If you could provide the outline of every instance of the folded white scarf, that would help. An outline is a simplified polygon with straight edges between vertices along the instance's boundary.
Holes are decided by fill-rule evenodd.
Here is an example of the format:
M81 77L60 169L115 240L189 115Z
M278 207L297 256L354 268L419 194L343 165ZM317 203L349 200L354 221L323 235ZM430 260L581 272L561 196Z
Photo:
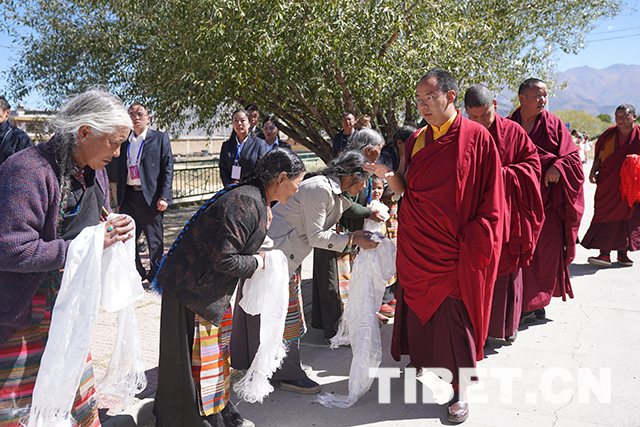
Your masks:
M257 402L261 403L266 396L274 390L269 381L273 374L280 366L287 352L287 346L283 336L288 305L289 291L288 263L285 255L279 250L266 252L265 259L265 268L256 271L251 279L247 280L243 287L243 297L238 303L247 314L254 315L260 314L260 345L251 365L242 379L233 386L239 397L251 403Z
M119 242L104 250L104 223L85 229L72 241L68 249L61 286L53 308L52 319L47 342L37 376L28 423L28 427L71 427L74 423L70 413L79 386L89 350L92 332L100 303L107 311L118 311L118 335L105 380L104 393L115 394L126 404L130 404L134 394L146 388L146 379L141 360L141 343L134 312L133 303L144 295L140 277L135 268L135 239L131 238L124 244ZM110 214L109 219L118 215Z
M396 248L392 241L379 233L375 233L373 239L381 242L375 249L361 250L353 265L349 287L349 298L340 321L338 332L331 340L331 348L335 348L340 345L351 345L353 356L349 376L349 396L343 396L326 393L316 398L323 406L347 408L356 403L358 399L368 391L374 379L369 376L370 369L377 369L381 361L382 353L380 332L376 313L380 308L387 281L391 279L395 273Z

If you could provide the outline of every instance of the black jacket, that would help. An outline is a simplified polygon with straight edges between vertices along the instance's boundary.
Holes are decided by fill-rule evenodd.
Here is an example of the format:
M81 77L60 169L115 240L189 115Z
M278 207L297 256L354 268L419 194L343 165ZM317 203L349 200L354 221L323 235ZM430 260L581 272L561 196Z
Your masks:
M243 144L243 147L238 160L241 168L241 178L246 177L252 171L257 160L266 154L266 143L263 139L247 136ZM237 152L238 145L236 141L236 137L233 133L231 138L222 144L219 159L219 166L220 176L224 186L231 184L234 180L231 178L232 168Z
M0 124L0 165L11 155L21 150L34 145L29 136L22 130L12 126L8 118L4 123Z
M265 238L267 231L267 215L266 197L261 184L255 183L234 188L214 201L191 225L174 251L164 262L157 275L157 280L163 291L170 291L181 303L213 324L219 325L239 279L250 278L258 267L258 262L252 255L257 253Z
M172 198L171 194L173 177L173 157L171 149L170 140L166 133L150 129L148 129L146 137L140 158L139 167L139 171L143 193L146 202L151 206L155 207L158 199L162 197L171 203ZM128 172L127 159L127 154L130 143L128 139L122 144L118 161L118 200L121 205L124 197ZM138 153L133 153L130 155L134 156Z

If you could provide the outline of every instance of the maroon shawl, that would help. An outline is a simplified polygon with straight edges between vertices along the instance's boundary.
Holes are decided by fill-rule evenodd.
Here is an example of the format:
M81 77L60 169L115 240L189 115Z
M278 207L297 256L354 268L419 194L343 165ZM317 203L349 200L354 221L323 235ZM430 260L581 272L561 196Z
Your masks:
M624 161L629 154L640 154L640 128L635 124L632 131L627 137L626 142L622 139L617 126L609 127L599 138L596 144L595 151L596 155L603 149L605 144L615 135L615 151L600 163L597 178L597 186L595 194L594 215L591 223L601 223L621 221L631 218L637 206L630 207L622 197L620 189L620 172Z
M505 191L505 222L504 241L498 271L498 276L510 274L527 265L533 255L535 248L544 220L544 210L540 190L541 165L535 146L521 126L496 114L494 124L488 129L496 143L502 162L503 179Z
M407 141L406 156L408 182L399 216L397 268L400 282L403 288L406 302L424 325L446 298L452 296L462 299L473 323L478 360L482 359L484 342L487 335L493 290L502 241L504 196L499 155L488 131L480 125L470 121L459 113L446 134L434 142L430 126L419 130ZM425 133L425 147L411 157L414 144L420 133Z
M545 209L553 209L564 223L565 251L564 261L567 266L574 260L576 247L578 231L584 208L584 195L583 191L584 173L577 146L573 141L568 130L559 118L544 109L537 119L529 136L537 148L542 168L541 175L541 193ZM560 172L560 181L545 187L543 182L546 172L553 164ZM508 118L521 124L520 107ZM545 246L544 241L538 246Z

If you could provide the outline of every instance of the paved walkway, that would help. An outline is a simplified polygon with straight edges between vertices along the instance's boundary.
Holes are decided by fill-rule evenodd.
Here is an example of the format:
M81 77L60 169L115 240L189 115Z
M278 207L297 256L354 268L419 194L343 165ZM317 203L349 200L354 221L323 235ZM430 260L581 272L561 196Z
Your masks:
M599 269L588 264L587 257L595 253L579 246L574 264L570 267L575 298L566 302L555 298L547 309L547 320L527 324L521 328L516 342L512 345L491 339L485 347L485 359L479 363L481 383L470 389L470 398L475 398L466 427L493 426L500 427L539 426L568 427L639 426L640 369L638 365L640 350L640 292L639 273L640 255L630 254L636 263L635 267ZM275 390L262 404L250 404L233 397L243 415L260 426L430 426L447 425L444 406L422 403L422 389L418 382L417 404L406 404L404 380L390 379L391 404L378 404L379 382L375 381L370 391L350 409L330 409L313 402L314 397ZM323 385L323 392L347 394L351 351L346 346L331 351L324 342L321 332L311 329L301 343L302 360L313 367L312 378ZM148 293L136 308L143 339L145 363L151 374L157 365L159 310L159 298ZM106 313L100 313L92 350L98 374L106 360L114 333L114 319ZM129 410L104 422L105 426L152 426L151 399L147 397ZM166 218L168 245L195 208L169 211ZM404 367L409 361L396 362L390 357L389 349L392 327L390 323L382 328L383 346L383 367ZM593 213L594 184L585 183L586 210L580 233L584 235ZM501 377L504 385L508 375L513 375L513 387L501 387ZM302 278L310 278L310 262L306 260ZM153 393L153 385L143 395Z

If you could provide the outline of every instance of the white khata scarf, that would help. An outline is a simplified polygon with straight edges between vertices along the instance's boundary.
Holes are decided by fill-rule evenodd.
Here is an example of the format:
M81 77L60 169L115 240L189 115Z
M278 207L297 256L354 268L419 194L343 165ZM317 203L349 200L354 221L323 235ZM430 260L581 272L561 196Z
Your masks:
M353 265L349 287L349 299L340 320L338 332L331 340L331 348L336 348L340 345L350 345L353 353L349 376L349 396L343 396L326 393L317 397L317 401L327 407L349 408L356 403L358 399L368 391L375 377L370 376L370 370L377 370L381 362L382 354L380 331L376 313L380 308L387 281L391 279L396 271L396 247L390 239L377 232L371 238L380 242L376 248L367 250L361 249Z
M265 397L274 390L269 381L273 374L280 366L287 352L287 345L283 338L289 295L288 261L281 250L266 251L265 260L265 268L256 271L252 277L246 281L243 287L243 296L239 304L247 314L254 315L260 314L260 344L252 364L242 379L233 386L239 397L251 403L262 402Z
M28 423L28 427L70 427L75 423L70 414L88 354L92 331L97 316L99 303L107 311L118 313L118 328L117 339L107 372L97 387L98 393L119 399L125 406L130 405L134 395L146 388L146 379L141 359L141 342L135 316L133 303L144 295L141 279L135 268L135 239L131 238L124 244L119 242L103 250L105 227L104 223L85 228L72 242L68 249L60 290L54 305L48 339L37 376ZM111 213L108 219L119 216Z

